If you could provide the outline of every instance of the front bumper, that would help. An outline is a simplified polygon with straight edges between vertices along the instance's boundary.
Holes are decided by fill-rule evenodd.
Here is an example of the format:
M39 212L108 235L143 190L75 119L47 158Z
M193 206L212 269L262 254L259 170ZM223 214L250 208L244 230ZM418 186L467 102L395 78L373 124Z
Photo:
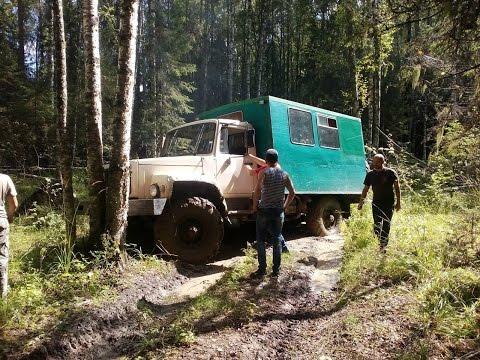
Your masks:
M152 199L129 199L128 216L150 216L161 215L165 207L167 199L165 198L156 198Z

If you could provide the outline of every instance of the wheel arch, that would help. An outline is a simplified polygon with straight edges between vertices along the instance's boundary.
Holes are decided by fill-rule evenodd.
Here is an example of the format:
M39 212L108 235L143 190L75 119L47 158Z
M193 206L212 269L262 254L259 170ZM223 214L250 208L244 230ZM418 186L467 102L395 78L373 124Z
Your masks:
M170 202L180 201L187 198L192 197L199 197L204 198L212 202L223 217L227 217L227 209L224 197L219 188L214 184L209 182L201 181L184 180L174 181L173 188Z

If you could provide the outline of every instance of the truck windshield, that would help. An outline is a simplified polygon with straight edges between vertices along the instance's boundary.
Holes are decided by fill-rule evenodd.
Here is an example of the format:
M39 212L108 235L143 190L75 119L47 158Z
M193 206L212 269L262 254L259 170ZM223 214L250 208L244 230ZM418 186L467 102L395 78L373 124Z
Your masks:
M210 154L213 151L216 123L205 123L203 124L197 124L180 128L169 132L166 135L165 141L161 156L166 157Z

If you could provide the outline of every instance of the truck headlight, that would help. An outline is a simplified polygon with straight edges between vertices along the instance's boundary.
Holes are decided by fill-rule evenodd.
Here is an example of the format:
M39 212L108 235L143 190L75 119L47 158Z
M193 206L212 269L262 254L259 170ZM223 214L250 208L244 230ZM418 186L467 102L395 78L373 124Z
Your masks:
M157 184L152 184L149 189L150 195L153 198L159 197L160 195L160 190Z

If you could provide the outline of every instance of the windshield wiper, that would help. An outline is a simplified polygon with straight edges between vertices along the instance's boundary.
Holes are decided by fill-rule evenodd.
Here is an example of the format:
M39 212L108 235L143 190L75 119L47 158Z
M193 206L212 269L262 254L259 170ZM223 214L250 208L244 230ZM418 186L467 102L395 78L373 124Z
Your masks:
M198 137L194 148L194 155L197 155L198 151L198 147L203 135L204 130L205 126L205 124L203 124Z
M170 154L171 149L175 139L176 139L176 135L178 130L175 130L175 131L172 136L169 142L168 147L165 152L163 156L166 157L168 157Z

